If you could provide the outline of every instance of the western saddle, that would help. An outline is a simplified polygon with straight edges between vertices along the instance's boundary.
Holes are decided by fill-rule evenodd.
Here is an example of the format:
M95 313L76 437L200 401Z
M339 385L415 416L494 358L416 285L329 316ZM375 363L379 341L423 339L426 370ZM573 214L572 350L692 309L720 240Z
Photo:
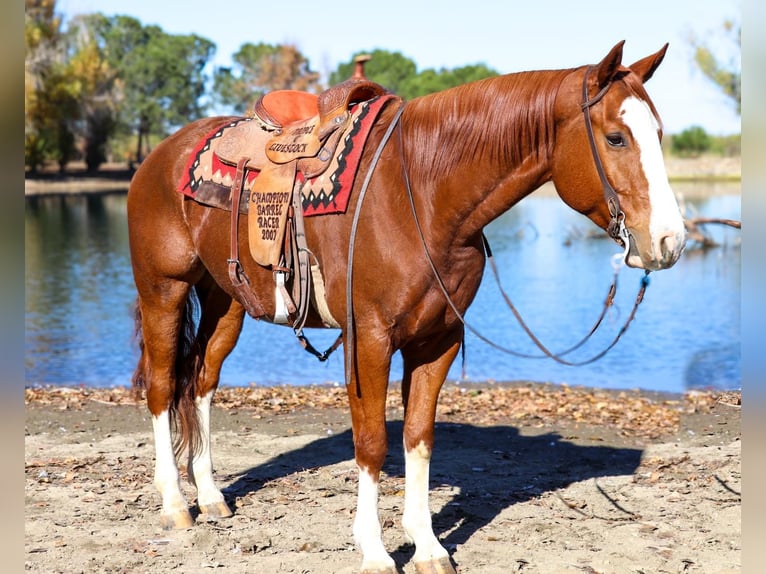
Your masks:
M248 202L248 231L250 252L256 261L274 272L277 308L273 321L278 324L291 322L303 346L319 357L301 333L307 315L311 291L311 272L317 273L309 261L310 253L305 244L300 188L295 178L300 172L305 180L321 174L329 167L341 137L352 118L351 108L356 104L389 93L383 87L363 77L355 76L317 95L294 90L280 90L267 93L256 101L251 114L252 121L241 122L222 136L217 149L220 161L237 167L231 190L231 252L228 261L230 279L250 315L256 318L265 316L265 311L252 289L240 261L237 235L240 212L239 207L247 170L257 170L258 174L253 183ZM293 283L292 297L285 285L291 278Z

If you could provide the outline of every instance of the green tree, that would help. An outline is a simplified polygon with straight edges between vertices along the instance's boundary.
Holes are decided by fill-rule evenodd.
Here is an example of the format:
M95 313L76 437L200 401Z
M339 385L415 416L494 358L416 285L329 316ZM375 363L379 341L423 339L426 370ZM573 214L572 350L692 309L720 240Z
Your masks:
M406 99L410 99L480 79L498 75L495 71L482 64L470 65L452 69L441 68L441 70L427 69L418 73L415 62L398 52L391 52L377 49L371 52L358 52L352 57L351 62L342 64L330 76L330 84L336 84L352 76L354 69L353 61L359 54L368 54L372 57L365 65L365 76L382 85L392 92Z
M683 156L697 156L709 150L712 142L711 138L701 126L693 126L672 137L672 149L674 153Z
M335 72L331 73L329 80L332 85L339 83L351 77L354 71L354 58L363 54L368 54L372 57L365 65L365 76L371 80L378 83L395 94L403 95L402 91L408 81L417 74L417 69L414 61L404 56L399 52L393 52L377 49L372 51L362 51L355 53L348 63L341 64Z
M403 83L400 95L406 99L410 99L489 77L498 76L497 72L482 64L477 64L451 69L442 68L438 71L431 69L424 70Z
M144 149L150 152L149 135L164 137L173 128L198 118L204 114L205 108L201 101L205 93L206 76L204 70L215 50L215 46L211 41L196 35L169 35L157 26L144 26L136 19L126 16L106 17L97 13L93 18L92 25L109 67L113 69L121 85L122 97L119 108L119 121L132 126L137 136L136 160L140 162L144 156Z
M712 48L708 42L700 40L695 36L691 35L690 42L694 51L694 61L705 76L721 89L725 95L732 99L736 106L737 113L741 115L741 25L727 19L723 24L719 33L711 35L718 40L719 48Z
M77 134L81 138L84 157L88 171L96 171L107 159L107 147L117 128L118 106L122 98L122 85L115 70L110 66L98 37L97 32L100 15L79 17L69 23L66 37L69 53L67 64L73 92L77 97L77 113L78 125Z
M214 93L219 103L230 107L238 113L244 113L260 95L272 90L287 89L315 92L320 89L318 73L311 70L309 60L293 45L274 45L263 43L256 44L246 43L233 56L234 66L218 68L214 74Z
M55 0L25 0L25 162L33 173L48 159L56 159L62 170L74 153L73 119L76 115L76 94L72 89L65 63L62 40L61 19L55 13Z

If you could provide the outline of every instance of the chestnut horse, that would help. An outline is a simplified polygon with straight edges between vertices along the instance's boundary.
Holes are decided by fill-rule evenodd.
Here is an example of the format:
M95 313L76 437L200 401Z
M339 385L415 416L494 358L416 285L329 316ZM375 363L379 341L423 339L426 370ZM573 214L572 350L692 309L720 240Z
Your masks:
M464 325L456 312L464 313L477 292L486 261L481 237L485 226L551 179L561 199L626 246L625 262L632 267L658 271L676 263L685 244L684 222L667 178L660 145L662 133L659 117L643 86L663 60L667 46L627 67L622 65L622 41L596 65L557 70L521 72L478 81L385 108L372 129L346 213L305 219L307 246L321 264L327 311L342 329L355 454L359 472L357 506L352 532L362 555L362 573L396 573L396 565L383 546L377 505L379 478L387 448L386 399L392 354L399 349L403 358L402 391L404 407L405 495L402 526L415 545L417 572L456 573L450 557L433 532L429 504L429 466L434 440L434 423L438 394L463 339ZM221 518L233 514L212 477L209 415L222 364L238 340L246 311L228 276L230 213L187 199L175 190L193 147L221 121L221 117L193 122L159 144L136 172L128 196L129 235L133 270L138 293L136 312L141 353L133 383L144 392L152 416L156 455L154 483L162 495L162 524L167 528L189 528L194 520L179 487L178 440L188 454L188 476L197 489L199 513ZM275 311L273 274L247 255L240 261L270 321ZM348 255L355 216L353 280L350 303L347 293ZM312 307L306 325L320 328L328 322ZM247 254L247 217L240 222L240 251ZM201 311L196 328L192 309L197 300ZM348 316L353 318L353 339L347 326ZM365 201L357 201L363 186Z

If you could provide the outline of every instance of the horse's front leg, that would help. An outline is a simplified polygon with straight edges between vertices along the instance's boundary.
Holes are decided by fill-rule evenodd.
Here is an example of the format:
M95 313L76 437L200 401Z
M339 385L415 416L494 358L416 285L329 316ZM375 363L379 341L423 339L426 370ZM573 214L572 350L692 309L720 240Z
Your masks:
M371 345L357 339L356 344L357 350L349 385L347 389L350 403L356 462L359 470L357 508L353 529L354 539L363 556L361 572L365 574L396 574L395 563L386 551L382 539L382 532L378 509L379 480L387 450L387 437L385 413L391 350Z
M403 394L405 406L404 437L405 465L405 498L402 524L406 533L415 544L416 550L413 558L418 574L455 574L448 552L439 542L433 531L429 500L429 484L430 462L434 441L434 423L438 396L449 369L459 349L462 338L462 330L458 330L436 345L432 341L426 346L413 346L401 351L404 358Z

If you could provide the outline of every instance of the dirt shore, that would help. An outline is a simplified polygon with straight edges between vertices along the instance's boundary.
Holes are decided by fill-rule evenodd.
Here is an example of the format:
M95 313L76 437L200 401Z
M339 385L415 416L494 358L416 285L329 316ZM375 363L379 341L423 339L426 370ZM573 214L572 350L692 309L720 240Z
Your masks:
M741 495L740 393L699 393L683 396L604 391L525 383L466 386L447 383L440 402L430 488L435 530L463 574L658 573L694 572L716 574L741 572ZM141 573L145 572L314 573L348 574L357 572L361 561L350 536L357 490L352 441L343 388L331 387L252 387L220 390L213 413L214 458L217 480L236 515L217 522L200 520L189 530L164 532L159 525L159 497L152 484L154 457L149 413L123 389L26 389L25 571L37 573ZM413 549L405 540L400 524L403 501L402 411L396 387L389 400L389 454L382 481L380 504L385 543L403 574L414 573ZM195 491L184 481L188 501L193 504Z

